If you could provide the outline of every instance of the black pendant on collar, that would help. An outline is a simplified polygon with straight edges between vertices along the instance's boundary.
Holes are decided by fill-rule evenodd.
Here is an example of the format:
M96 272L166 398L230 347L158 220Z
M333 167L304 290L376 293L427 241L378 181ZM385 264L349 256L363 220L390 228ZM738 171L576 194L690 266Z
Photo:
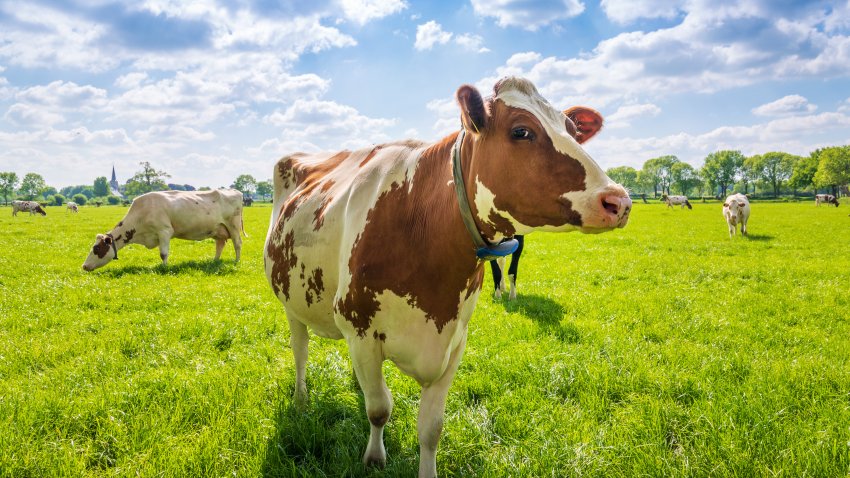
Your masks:
M465 136L465 131L462 127L452 151L453 176L456 193L463 222L471 237L476 250L476 257L481 260L492 260L512 254L520 246L515 238L508 238L496 244L492 244L482 237L475 224L467 197L464 182L460 155L462 142Z

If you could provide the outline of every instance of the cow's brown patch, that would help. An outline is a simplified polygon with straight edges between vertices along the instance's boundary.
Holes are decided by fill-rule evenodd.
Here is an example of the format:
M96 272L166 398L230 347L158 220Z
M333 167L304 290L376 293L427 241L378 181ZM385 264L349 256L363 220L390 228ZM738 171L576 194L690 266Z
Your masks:
M106 256L110 249L110 247L105 241L101 239L93 246L92 250L95 255L101 259Z
M124 242L129 244L132 240L135 234L136 230L134 228L127 230L124 234L125 238Z
M581 225L581 215L572 209L570 202L560 197L565 193L585 190L586 171L579 161L556 150L552 141L536 117L525 110L508 106L498 100L492 102L490 107L493 129L488 131L486 140L476 142L474 155L476 159L472 164L469 178L476 178L490 191L495 194L494 203L497 209L506 211L514 218L527 226L536 227L546 226ZM518 125L532 131L533 140L518 140L511 137L511 131ZM471 199L478 193L476 181L468 181ZM474 213L478 214L473 200L469 200Z
M116 227L120 227L123 226L123 221L119 221L119 222Z
M459 293L466 288L469 277L476 274L480 266L474 254L474 246L463 225L451 180L450 152L455 136L450 136L422 153L413 178L392 185L391 189L381 194L367 216L366 226L355 242L348 265L352 278L347 294L336 302L336 310L355 327L359 336L364 337L372 319L379 309L377 295L384 291L390 291L400 297L406 297L410 305L424 311L427 320L433 321L439 333L448 322L458 319Z
M321 301L321 294L324 290L323 277L323 272L321 268L317 268L313 270L311 275L307 279L305 294L308 306L312 304L314 295L316 298L316 302Z
M381 342L385 342L386 340L386 334L382 332L380 334L376 329L373 334L373 338L376 340L380 340Z
M290 271L297 266L297 258L294 252L294 232L291 231L285 235L282 244L276 245L280 238L281 232L279 228L272 232L272 237L268 244L267 253L272 262L271 280L271 284L276 295L283 294L288 301L290 297Z
M289 170L295 176L295 180L298 185L298 189L288 197L283 209L282 215L284 219L289 219L298 209L304 201L312 196L315 189L323 185L327 178L328 174L338 167L351 153L348 151L343 151L320 163L308 166L296 165L292 166Z
M334 181L327 179L321 188L323 196L320 206L314 211L314 231L318 231L323 224L325 210L328 206L333 198L326 193L334 185Z

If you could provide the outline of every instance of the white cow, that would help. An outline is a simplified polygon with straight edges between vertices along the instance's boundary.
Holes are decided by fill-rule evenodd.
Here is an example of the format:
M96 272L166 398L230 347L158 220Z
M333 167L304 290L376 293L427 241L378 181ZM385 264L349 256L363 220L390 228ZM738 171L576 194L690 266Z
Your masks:
M723 205L723 214L727 222L729 228L730 238L735 235L738 223L741 223L741 234L747 236L747 223L750 213L750 206L748 198L744 194L737 193L727 197Z
M17 216L18 211L28 211L32 215L36 213L46 216L46 212L40 205L40 204L34 201L24 201L16 200L11 202L12 208L12 215Z
M65 210L70 211L76 213L78 212L78 205L74 202L69 201L66 205L67 207L67 209Z
M687 197L682 195L673 195L669 196L665 194L662 199L670 209L675 205L680 205L682 209L686 206L690 209L692 209L692 206L689 202Z
M838 207L839 203L837 199L834 195L828 194L818 194L815 196L816 202L816 206L820 206L821 203L824 203L828 205L832 204Z
M97 235L95 243L82 267L88 272L103 266L117 258L117 251L128 244L140 244L150 249L158 246L163 264L167 266L170 238L191 240L216 239L215 260L219 259L227 239L232 239L237 262L240 258L242 242L240 232L245 235L242 214L242 193L235 190L214 190L210 191L165 191L148 193L136 198L124 218L109 233Z

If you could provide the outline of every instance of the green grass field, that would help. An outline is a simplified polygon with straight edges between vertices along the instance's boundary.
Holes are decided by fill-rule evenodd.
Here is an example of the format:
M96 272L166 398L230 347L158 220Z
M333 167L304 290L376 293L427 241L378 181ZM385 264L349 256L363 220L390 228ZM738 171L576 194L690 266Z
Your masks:
M752 207L749 238L729 238L719 203L695 204L691 211L637 203L628 228L601 235L535 234L527 237L516 302L492 301L490 273L470 327L466 353L449 395L437 467L442 476L530 477L559 476L818 476L850 476L850 208L816 208L813 203L755 203ZM235 266L230 243L220 263L213 262L214 242L172 241L169 268L159 266L158 251L136 246L122 249L119 260L91 274L80 269L96 233L110 229L127 211L123 207L82 208L77 215L49 207L47 216L11 215L8 207L0 211L0 477L79 476L414 476L417 469L416 419L419 387L388 363L385 368L396 405L385 434L389 465L383 470L365 470L360 462L368 437L368 424L344 343L313 338L307 374L312 403L304 414L292 406L294 371L285 318L262 273L262 248L271 208L247 207L243 262Z

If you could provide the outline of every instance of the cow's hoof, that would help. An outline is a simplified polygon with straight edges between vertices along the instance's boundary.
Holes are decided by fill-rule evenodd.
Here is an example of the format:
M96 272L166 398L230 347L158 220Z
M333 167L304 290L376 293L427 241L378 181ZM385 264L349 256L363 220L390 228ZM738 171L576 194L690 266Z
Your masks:
M500 301L502 297L502 291L498 290L496 290L493 295L493 299L496 301Z
M366 467L372 467L376 468L381 469L385 468L386 464L386 455L374 454L372 455L367 451L363 458L363 462Z

